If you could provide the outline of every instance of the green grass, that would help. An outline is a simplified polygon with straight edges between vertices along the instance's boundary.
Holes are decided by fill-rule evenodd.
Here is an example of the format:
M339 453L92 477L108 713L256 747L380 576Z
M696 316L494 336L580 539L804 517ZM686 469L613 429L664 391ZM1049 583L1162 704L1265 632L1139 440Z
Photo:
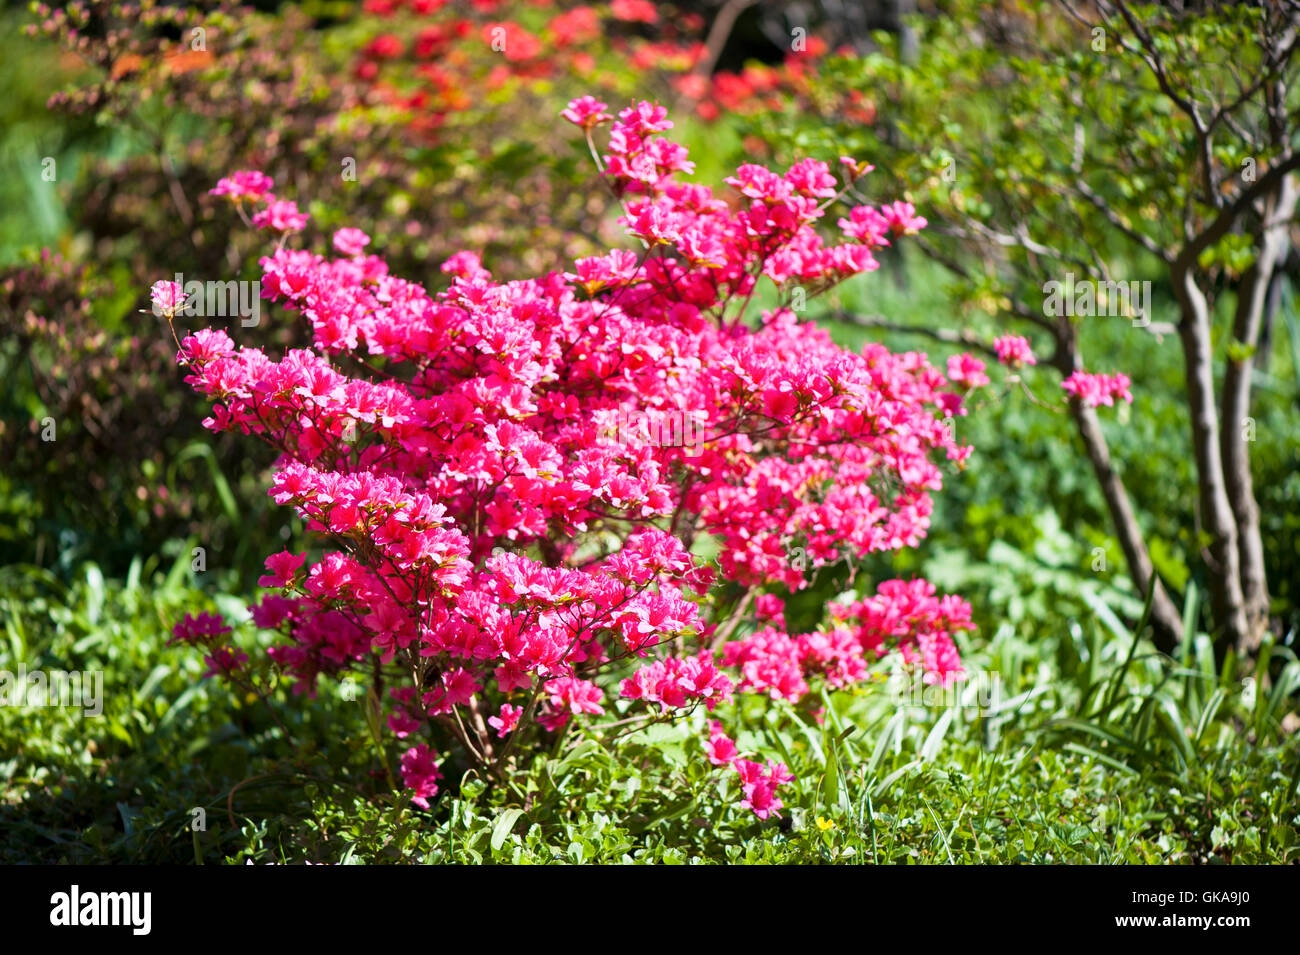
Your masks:
M137 562L127 581L104 580L92 564L66 587L44 573L9 567L0 590L4 667L104 671L104 716L89 718L70 708L0 708L2 862L590 862L1149 863L1288 862L1298 859L1300 753L1280 728L1300 677L1300 664L1287 648L1273 648L1256 671L1272 673L1266 689L1216 666L1204 634L1178 661L1160 658L1145 641L1134 642L1103 601L1053 634L1026 639L1010 623L964 651L972 675L1000 681L1000 695L970 708L897 704L884 682L828 696L822 725L793 709L748 697L741 707L741 748L781 753L799 779L785 794L784 820L761 822L738 808L734 781L701 758L704 716L605 742L567 738L506 786L489 790L470 773L449 772L447 791L429 813L414 809L386 783L400 746L390 740L381 756L369 739L361 703L348 702L328 683L315 701L282 693L270 701L293 739L286 741L263 701L234 699L221 685L199 679L203 665L186 650L165 648L169 624L186 610L219 609L236 617L243 602L218 587L200 590L184 562L169 569ZM206 830L191 829L195 809L205 810Z

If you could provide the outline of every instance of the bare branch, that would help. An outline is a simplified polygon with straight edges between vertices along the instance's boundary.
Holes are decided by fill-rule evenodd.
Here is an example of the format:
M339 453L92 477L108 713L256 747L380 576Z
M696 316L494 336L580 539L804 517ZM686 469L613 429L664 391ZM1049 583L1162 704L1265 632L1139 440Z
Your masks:
M1172 264L1175 274L1184 272L1192 266L1200 254L1224 236L1240 216L1254 201L1277 187L1287 174L1300 167L1300 153L1290 153L1272 166L1248 188L1242 191L1230 205L1221 209L1214 221L1191 240L1178 255Z

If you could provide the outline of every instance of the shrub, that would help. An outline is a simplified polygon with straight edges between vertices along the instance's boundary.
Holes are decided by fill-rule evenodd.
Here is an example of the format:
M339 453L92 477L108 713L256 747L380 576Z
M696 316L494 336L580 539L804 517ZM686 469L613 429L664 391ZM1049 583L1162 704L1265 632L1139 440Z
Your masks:
M952 634L971 627L969 605L921 580L883 582L873 595L839 604L816 632L786 633L778 589L804 586L803 565L912 546L925 534L944 458L962 467L971 449L955 442L949 418L962 412L962 391L918 353L893 354L877 344L848 353L782 303L754 320L746 311L764 278L788 301L876 268L873 250L925 225L907 203L850 210L831 245L813 227L866 169L844 158L842 187L824 162L803 159L783 175L748 164L726 181L740 196L728 202L678 176L694 170L685 149L660 135L672 126L664 108L643 102L618 114L602 154L593 131L611 121L604 104L584 96L562 114L584 130L594 159L641 250L616 249L531 280L496 283L473 253L460 252L443 264L452 285L437 295L393 275L354 228L335 234L336 258L290 247L288 232L261 262L264 295L310 320L314 343L275 360L210 328L179 343L188 383L214 403L208 428L256 435L280 453L270 493L323 537L324 553L308 566L306 552L272 554L260 585L282 589L251 608L254 623L283 637L268 656L308 694L321 676L366 675L377 736L380 708L406 749L400 771L418 806L429 804L447 764L473 765L498 778L564 731L601 735L706 709L721 717L699 741L699 757L735 767L746 807L762 818L779 811L788 770L766 754L748 760L728 737L726 704L740 691L816 710L815 684L841 688L863 680L872 658L891 651L945 686L962 675ZM178 623L174 640L204 647L211 671L249 679L222 619L204 615ZM154 302L170 317L178 290L164 280L153 287ZM718 548L717 566L698 557L708 540ZM747 637L731 640L742 620L760 625Z
M806 15L800 19L801 28L782 38L790 45L779 64L748 62L738 71L717 67L736 21L720 11L709 25L699 13L670 4L616 2L607 7L582 5L562 10L547 2L481 4L470 7L423 0L370 0L363 9L381 21L355 55L351 73L364 85L367 101L384 104L435 141L442 130L455 131L459 116L478 123L501 105L552 99L567 88L615 97L635 90L673 97L682 110L689 106L697 117L709 123L777 107L786 97L805 98L814 66L830 47L819 34L808 35Z

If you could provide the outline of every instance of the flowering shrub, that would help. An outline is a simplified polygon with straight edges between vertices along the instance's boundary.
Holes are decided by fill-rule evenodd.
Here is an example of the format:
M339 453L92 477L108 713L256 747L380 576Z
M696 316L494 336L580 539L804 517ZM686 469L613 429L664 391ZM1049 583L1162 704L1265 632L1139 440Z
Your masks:
M618 0L608 5L580 5L562 10L548 0L448 4L439 0L366 0L362 10L380 20L377 33L358 50L352 68L354 77L366 86L366 101L396 110L412 128L433 137L459 114L483 112L482 90L509 100L554 87L596 90L611 96L627 91L634 75L636 88L650 87L675 98L706 123L775 108L787 99L806 100L814 67L830 48L819 35L802 35L780 64L749 63L739 70L714 69L716 53L706 45L706 21L699 13L645 0ZM869 122L875 117L870 105L855 104L853 116Z
M1130 390L1131 380L1125 373L1108 374L1094 374L1081 371L1076 371L1062 381L1062 389L1090 407L1113 406L1116 398L1132 403L1133 397Z
M679 177L694 169L684 148L661 136L672 127L663 107L641 102L611 118L604 104L584 96L563 113L585 133L604 182L623 209L620 222L642 247L577 260L570 271L498 284L475 254L461 251L442 264L452 283L437 295L392 274L354 227L334 235L335 258L289 246L299 222L280 222L280 244L261 260L263 295L309 321L314 345L274 358L210 327L179 343L187 382L214 404L207 428L255 435L281 452L270 494L297 512L325 543L319 560L287 551L269 556L260 585L277 589L250 608L255 625L281 635L269 656L302 693L314 693L319 676L367 673L393 736L406 742L400 772L417 805L427 806L449 759L501 775L558 732L601 733L613 725L681 718L702 706L717 718L698 740L700 757L735 771L746 807L762 818L779 813L786 766L746 759L725 729L736 693L759 694L815 710L811 687L843 688L863 680L876 657L894 652L946 686L963 674L952 635L971 628L969 605L921 580L883 582L871 596L839 606L815 633L786 633L779 590L806 584L785 547L798 540L814 564L914 545L925 534L945 459L963 467L971 449L956 442L949 423L979 367L961 364L964 381L953 385L919 353L893 354L875 343L849 353L782 304L753 317L747 310L764 278L788 301L797 287L814 294L877 266L874 250L925 225L908 204L850 210L837 237L824 237L814 228L864 169L846 158L841 185L826 163L806 158L783 174L745 164L726 183L739 195L728 201ZM696 447L657 442L661 430L618 427L630 413L652 420L689 415L698 423ZM215 671L243 665L237 654L219 654L221 627L186 618L175 638L202 645ZM245 172L222 182L216 192L248 202L236 184L257 179ZM708 537L719 546L716 566L695 554ZM734 639L749 612L753 594L758 630ZM594 132L612 123L603 153ZM253 201L276 202L265 183ZM159 282L155 301L176 292Z

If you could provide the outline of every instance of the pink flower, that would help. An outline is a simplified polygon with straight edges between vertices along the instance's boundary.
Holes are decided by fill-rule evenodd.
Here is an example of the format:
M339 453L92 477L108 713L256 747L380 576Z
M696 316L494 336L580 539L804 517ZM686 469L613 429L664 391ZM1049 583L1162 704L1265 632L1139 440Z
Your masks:
M291 617L298 607L298 602L294 599L272 594L268 594L257 604L249 606L249 610L254 623L258 627L264 629L275 629Z
M164 280L153 283L151 290L151 298L154 314L171 318L184 307L186 298L182 285L174 281Z
M989 384L989 379L985 372L986 364L968 353L962 353L958 355L950 356L947 363L947 374L950 381L964 390L969 390Z
M662 245L671 245L681 240L685 224L684 217L674 211L666 204L642 203L631 216L624 216L622 220L628 227L628 233L644 240L651 246Z
M833 198L837 193L837 183L835 177L831 174L827 165L822 161L809 158L798 161L786 174L784 179L797 194L818 198Z
M505 22L485 24L482 33L484 39L494 51L499 52L510 62L523 62L538 56L542 49L541 40L514 22Z
M868 206L856 206L851 209L849 217L839 219L838 224L847 236L862 242L869 247L876 248L890 245L887 236L890 230L890 221L876 209Z
M605 113L606 104L589 95L570 101L566 109L559 114L568 121L584 129L590 129L596 126L610 121L611 117Z
M769 202L778 203L790 198L793 194L792 186L784 178L762 166L754 164L744 164L738 168L736 174L723 180L747 198L764 200Z
M832 614L859 643L863 651L873 656L882 655L892 643L906 660L921 663L926 675L926 682L936 682L948 686L965 676L952 637L955 632L974 630L970 605L957 596L936 597L934 585L923 579L909 580L890 580L880 583L874 596L846 605L832 605Z
M995 351L1000 362L1013 368L1017 368L1023 365L1036 365L1036 360L1033 354L1028 340L1022 336L1006 335L995 339L993 343Z
M557 16L549 22L548 28L554 35L558 45L567 46L577 43L587 43L600 36L601 26L599 15L592 7L579 6Z
M1131 380L1126 374L1118 373L1113 375L1088 373L1081 371L1076 371L1062 382L1062 388L1089 407L1113 406L1117 398L1131 403L1134 399L1130 390Z
M896 201L881 208L880 212L889 224L892 231L896 234L914 234L927 226L928 222L924 217L916 215L914 206L910 203L900 201Z
M488 279L491 275L482 267L480 255L466 250L453 254L441 265L441 271L448 274L470 280Z
M945 417L965 416L967 412L963 405L963 396L952 392L946 392L936 396L939 406L943 412Z
M750 809L760 821L771 817L780 818L779 810L783 807L783 803L776 795L779 786L792 782L794 778L783 763L769 760L765 766L747 759L735 759L734 765L740 778L744 797L740 805L744 809Z
M649 24L657 22L659 18L655 5L649 0L613 0L610 9L615 18L628 22L641 22Z
M471 671L463 667L455 667L443 673L441 679L442 685L425 694L424 702L430 711L436 715L451 713L456 706L467 705L482 688Z
M300 213L295 203L289 200L275 200L266 207L253 215L252 224L259 228L269 228L275 231L290 233L299 232L305 227L308 218L306 214Z
M407 750L401 758L400 769L403 781L407 788L415 792L410 801L417 807L428 810L429 800L438 794L438 781L442 776L436 761L436 755L427 744L420 744Z
M523 707L502 703L498 716L489 717L488 722L497 732L499 737L504 737L516 729L523 711Z
M793 703L802 698L809 690L805 672L800 664L797 640L768 626L738 641L729 642L723 646L723 665L740 669L741 677L739 690L764 693L772 699L784 699Z
M233 631L220 615L203 612L195 616L188 614L173 627L173 635L167 645L178 643L194 644L199 643L210 645L218 638Z
M210 195L223 196L236 203L244 201L259 202L266 198L270 198L270 191L273 185L273 180L262 172L254 170L242 170L234 173L229 177L220 179L216 187L208 191Z
M776 628L783 628L785 624L784 617L785 602L774 594L767 593L757 596L755 603L755 614L761 620L770 621Z
M214 360L228 357L234 352L234 345L227 333L220 329L200 329L182 340L182 351L188 356L190 361L204 364Z
M424 725L422 721L405 708L401 708L388 715L388 726L398 740L403 739L418 731Z
M549 694L552 705L566 709L575 716L584 713L599 715L604 712L602 704L603 694L597 686L591 682L572 678L562 678L548 681L543 689Z
M564 272L564 277L580 286L591 296L607 288L622 287L634 281L638 273L639 264L638 257L630 250L614 250L604 256L579 259L574 262L575 272Z
M306 559L307 554L295 555L286 551L267 557L265 564L270 574L259 577L258 585L264 587L291 587L295 581L298 569L302 566Z
M738 755L737 747L733 740L726 735L720 722L716 721L710 721L710 735L706 750L709 761L716 766L726 765L735 761Z
M332 240L334 248L344 255L354 257L362 255L365 247L370 243L370 237L360 229L345 227L335 232Z
M388 60L395 59L401 56L404 48L402 42L398 37L391 34L381 34L373 39L364 49L364 54L376 60Z
M547 707L538 715L538 722L549 732L555 732L567 724L571 716L584 714L603 715L603 693L596 685L588 681L567 677L550 680L543 686L549 698Z
M621 695L626 698L640 699L660 705L662 712L704 701L708 709L713 709L720 702L730 698L733 684L729 678L716 670L710 655L706 652L697 657L683 659L673 658L656 661L640 669L630 678L621 682Z

